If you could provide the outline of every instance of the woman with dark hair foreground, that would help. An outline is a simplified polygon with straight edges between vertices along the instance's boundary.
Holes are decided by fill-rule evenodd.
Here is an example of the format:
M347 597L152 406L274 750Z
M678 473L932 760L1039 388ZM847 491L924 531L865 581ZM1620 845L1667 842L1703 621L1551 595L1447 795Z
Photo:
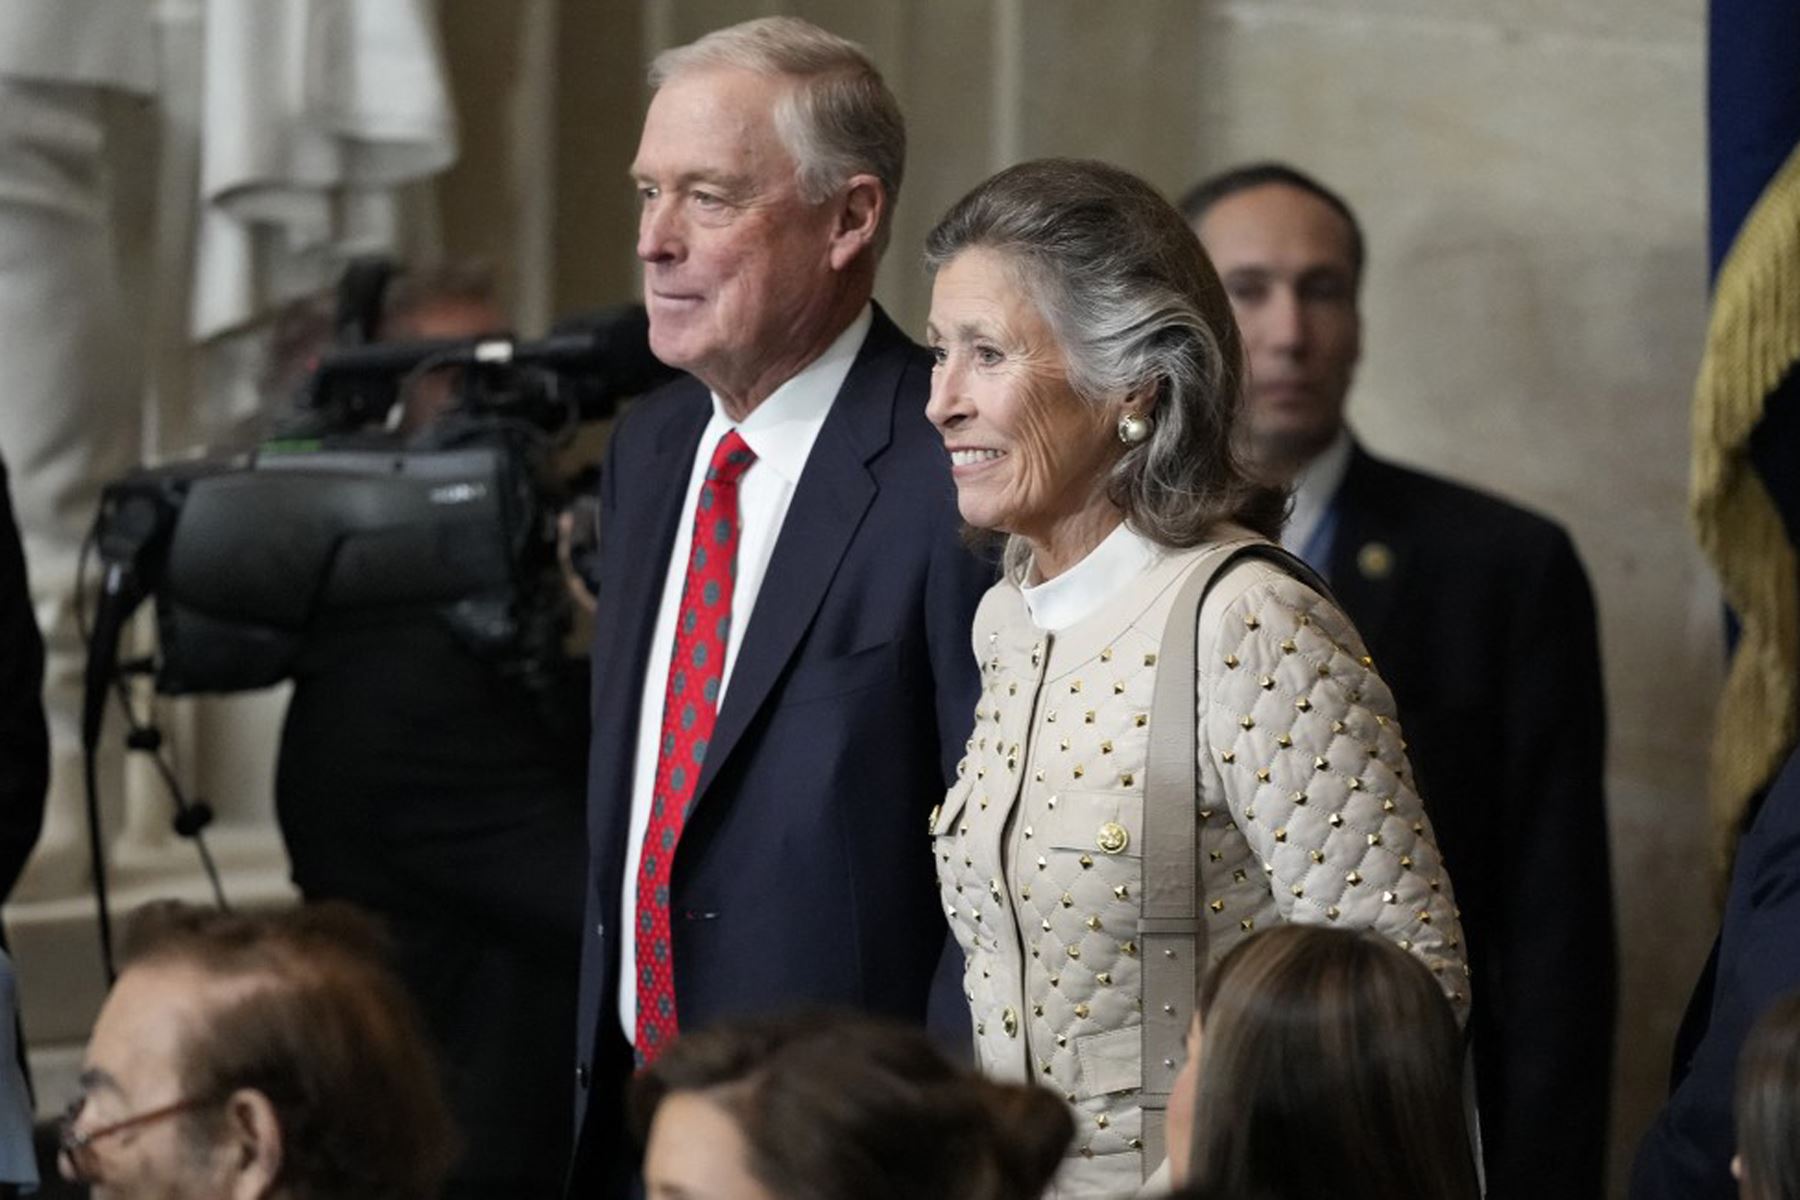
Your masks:
M1739 1182L1741 1200L1800 1200L1800 992L1779 999L1755 1022L1739 1058L1734 1107L1737 1147L1731 1170Z
M1364 932L1291 925L1256 934L1221 958L1202 988L1188 1038L1188 1054L1169 1107L1169 1153L1175 1183L1188 1185L1186 1196L1236 1200L1476 1200L1478 1192L1461 1091L1461 1039L1454 1015L1429 970L1388 941Z
M645 1149L644 1184L650 1200L1036 1200L1052 1176L1071 1134L1071 1119L1057 1098L1041 1089L992 1083L952 1065L920 1031L859 1017L813 1015L732 1022L684 1036L634 1080L631 1098L632 1130Z

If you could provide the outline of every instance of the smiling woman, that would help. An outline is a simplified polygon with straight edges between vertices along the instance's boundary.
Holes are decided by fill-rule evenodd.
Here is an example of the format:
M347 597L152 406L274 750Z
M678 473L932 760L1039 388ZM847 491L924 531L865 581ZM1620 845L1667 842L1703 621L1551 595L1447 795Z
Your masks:
M1116 511L1103 492L1104 472L1116 452L1106 435L1109 412L1080 398L1071 384L1060 347L1047 321L1019 284L1005 257L978 247L955 258L938 273L928 338L937 368L928 414L946 433L962 514L972 526L1014 532L1042 549L1035 567L1045 578L1058 573L1100 541L1117 521ZM1121 414L1142 404L1136 397L1120 403Z
M936 363L928 414L946 441L964 521L1006 538L1006 578L982 602L972 640L984 685L959 777L930 823L943 905L962 948L979 1061L992 1075L1050 1086L1074 1110L1077 1134L1056 1195L1131 1195L1162 1159L1162 1119L1201 967L1254 930L1289 921L1371 929L1420 958L1460 1013L1466 1011L1466 974L1452 895L1401 744L1391 698L1354 629L1306 569L1270 545L1285 498L1251 481L1237 454L1243 355L1226 295L1185 220L1145 182L1106 164L1051 159L1013 167L976 188L945 215L926 243L935 276L928 335Z

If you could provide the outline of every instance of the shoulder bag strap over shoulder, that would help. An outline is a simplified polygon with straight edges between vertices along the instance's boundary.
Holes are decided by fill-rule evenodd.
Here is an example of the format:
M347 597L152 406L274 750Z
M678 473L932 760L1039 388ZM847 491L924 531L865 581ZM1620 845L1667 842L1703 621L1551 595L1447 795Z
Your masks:
M1197 775L1198 720L1197 629L1199 612L1214 582L1243 558L1266 559L1329 598L1325 581L1295 556L1258 538L1223 542L1202 555L1181 585L1169 613L1159 649L1149 725L1143 824L1143 888L1139 923L1143 988L1141 1042L1144 1174L1148 1177L1165 1158L1164 1115L1177 1071L1207 955L1207 937L1199 885L1201 854Z

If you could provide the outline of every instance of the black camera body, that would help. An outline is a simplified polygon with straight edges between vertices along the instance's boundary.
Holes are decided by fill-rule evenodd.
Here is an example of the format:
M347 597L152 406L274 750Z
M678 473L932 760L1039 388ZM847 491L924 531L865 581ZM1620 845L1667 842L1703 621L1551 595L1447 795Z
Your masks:
M550 674L570 617L556 559L556 519L567 497L550 464L558 435L673 374L649 355L644 310L634 306L568 322L540 342L495 338L371 345L328 352L314 372L302 410L284 433L245 458L140 470L106 487L93 538L106 574L99 628L116 628L129 608L154 595L160 644L155 685L164 694L240 691L268 686L289 677L310 636L335 618L430 608L476 653L529 684ZM408 439L364 428L379 412L370 397L395 395L392 380L446 367L459 371L459 401L424 433ZM110 665L110 647L89 663Z
M188 482L155 596L160 640L157 689L168 694L233 691L267 686L288 677L311 629L335 612L470 605L499 615L487 621L487 642L504 642L517 631L507 628L525 596L544 590L532 578L555 565L550 517L559 501L528 452L498 433L494 438L444 450L321 445L261 452L241 468L205 474Z

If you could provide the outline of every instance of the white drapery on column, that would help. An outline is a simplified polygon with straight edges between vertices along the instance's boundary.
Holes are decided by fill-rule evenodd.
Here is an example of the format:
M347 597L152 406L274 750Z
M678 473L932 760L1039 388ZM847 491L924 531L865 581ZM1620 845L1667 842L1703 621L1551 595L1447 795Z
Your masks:
M330 285L350 256L435 249L436 225L416 186L450 166L457 154L456 126L434 4L419 0L165 0L165 38L170 54L192 62L165 102L186 115L174 130L165 125L165 155L182 139L188 170L172 183L184 188L191 258L168 300L179 300L185 341L203 348L187 380L161 372L157 448L164 453L223 437L265 403L255 385L263 324L286 302Z
M456 158L455 126L434 15L422 0L209 0L206 6L198 236L190 318L194 340L205 341L253 321L287 300L331 281L346 255L396 250L400 239L397 188L440 172Z
M0 397L0 454L7 460L33 591L34 608L47 642L46 697L52 731L54 787L36 872L28 874L19 894L64 895L79 892L87 879L79 858L81 824L78 731L83 654L74 616L73 589L79 545L96 507L101 485L138 459L141 412L134 321L122 297L114 232L110 120L125 97L140 101L155 90L157 72L148 3L125 0L0 0L0 358L6 378Z

